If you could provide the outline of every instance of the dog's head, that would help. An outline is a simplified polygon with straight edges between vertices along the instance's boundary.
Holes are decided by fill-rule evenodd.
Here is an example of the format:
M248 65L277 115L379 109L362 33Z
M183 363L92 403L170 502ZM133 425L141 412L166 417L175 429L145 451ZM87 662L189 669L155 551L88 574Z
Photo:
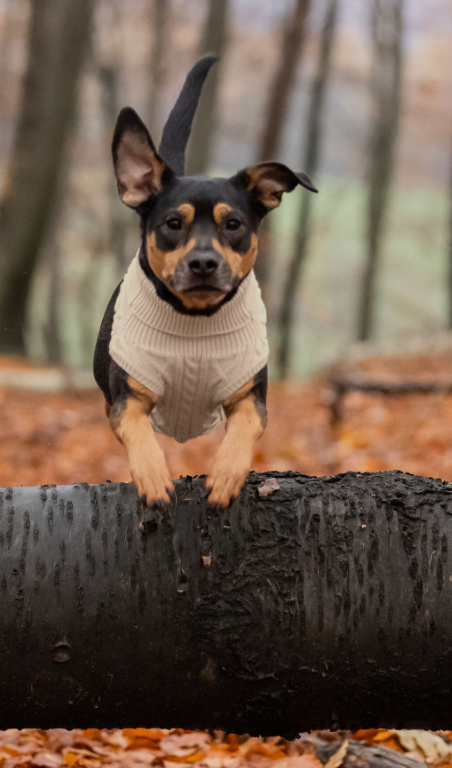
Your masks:
M299 184L312 191L317 191L305 174L295 173L280 163L268 162L246 168L229 179L182 176L178 176L158 154L147 129L133 109L124 108L119 115L113 140L113 157L120 199L127 205L137 210L142 220L144 253L152 274L175 296L183 310L194 312L215 311L236 288L253 267L257 253L257 230L262 217L280 204L283 193L291 191Z

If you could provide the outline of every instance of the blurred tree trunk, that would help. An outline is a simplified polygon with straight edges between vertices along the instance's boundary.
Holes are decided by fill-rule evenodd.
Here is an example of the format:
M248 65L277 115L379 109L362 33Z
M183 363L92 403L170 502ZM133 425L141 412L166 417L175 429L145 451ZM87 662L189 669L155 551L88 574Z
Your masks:
M288 14L282 39L282 45L271 89L265 124L258 155L259 162L276 159L280 145L285 121L287 117L298 64L301 54L307 17L310 5L310 0L296 0L293 13ZM255 271L265 299L268 288L268 282L270 278L270 261L272 249L271 231L268 218L264 218L260 229L259 244L259 257L256 263Z
M227 45L227 37L229 0L209 0L208 12L199 52L199 56L209 53L219 56L220 60L210 71L207 77L194 121L190 140L187 149L187 174L204 174L208 170L216 125L218 94L222 61Z
M167 48L167 44L169 20L169 7L168 0L153 0L152 5L152 14L153 40L151 52L150 71L150 83L148 109L148 127L155 142L160 134L162 129L161 118L161 110L162 92L165 79L165 52Z
M448 275L448 327L452 330L452 152L451 154L449 188L449 252Z
M7 135L6 126L9 119L10 62L10 52L11 38L13 37L12 0L7 0L4 5L2 23L0 26L0 100L1 106L0 119L1 123L0 138L0 154L4 152L7 145Z
M372 89L375 108L375 115L371 134L369 171L368 175L369 187L367 222L367 261L365 269L358 321L358 340L368 340L372 334L374 323L375 286L377 270L382 241L389 192L393 174L395 149L398 130L401 96L403 17L403 0L373 0L371 22L373 45L373 56Z
M131 255L126 253L127 235L132 216L135 224L135 216L131 215L131 211L121 204L119 200L116 182L112 168L108 185L109 217L109 248L115 259L118 276L122 276L129 263ZM119 73L117 65L104 65L99 68L99 75L101 86L101 103L103 118L107 136L107 142L111 143L114 127L119 111L119 100L118 89Z
M322 119L329 76L338 12L338 0L328 0L321 36L320 48L316 74L313 81L309 106L307 136L302 171L315 178L318 169L323 135L322 128ZM279 318L279 342L277 362L278 376L281 380L288 377L294 316L294 307L298 291L300 275L306 256L310 231L311 209L313 200L312 193L304 190L301 193L301 202L295 244L284 287Z
M61 252L58 240L55 238L50 246L49 255L50 274L48 298L48 308L47 321L44 327L43 332L45 344L47 362L53 364L61 364L63 361L63 354L60 331L60 312L61 276L60 272L61 264Z
M65 154L66 140L72 124L76 105L76 88L87 48L94 0L36 0L32 3L28 47L28 59L17 131L0 208L0 350L12 353L25 354L24 332L28 302L33 276L41 246L46 236L59 186L60 173Z
M46 236L43 241L40 256L40 261L45 263L49 272L47 288L47 317L42 331L45 349L46 362L53 364L61 364L63 360L63 347L62 343L60 314L62 285L62 255L60 241L58 235L64 226L64 203L69 185L69 168L65 159L60 171L56 201L53 207L51 217L48 224Z
M267 119L262 136L259 152L259 162L274 160L280 144L283 129L288 109L304 38L306 20L310 5L310 0L296 0L293 12L287 16L279 59L279 64L275 73L270 95L269 103L267 111Z

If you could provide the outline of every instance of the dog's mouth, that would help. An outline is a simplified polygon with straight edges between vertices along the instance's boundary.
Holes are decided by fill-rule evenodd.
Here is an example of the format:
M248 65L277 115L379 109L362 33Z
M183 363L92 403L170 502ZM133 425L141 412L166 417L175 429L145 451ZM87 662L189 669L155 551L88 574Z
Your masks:
M211 293L226 294L228 291L225 289L215 286L203 284L198 285L192 286L183 290L183 294L194 294L192 293L201 294Z

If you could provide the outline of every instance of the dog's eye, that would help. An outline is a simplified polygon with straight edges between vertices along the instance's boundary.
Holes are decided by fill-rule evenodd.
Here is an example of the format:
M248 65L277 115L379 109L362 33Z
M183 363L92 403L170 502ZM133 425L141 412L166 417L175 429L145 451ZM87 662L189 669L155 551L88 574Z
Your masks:
M170 230L179 230L182 228L182 224L181 220L175 217L166 221L166 224Z
M241 222L237 219L229 219L226 223L226 229L234 231L239 229L241 225Z

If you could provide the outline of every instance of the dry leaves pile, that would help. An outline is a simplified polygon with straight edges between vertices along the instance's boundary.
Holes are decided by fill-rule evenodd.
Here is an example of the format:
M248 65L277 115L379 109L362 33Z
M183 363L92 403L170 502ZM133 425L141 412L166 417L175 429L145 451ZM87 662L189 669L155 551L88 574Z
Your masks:
M250 768L340 768L346 758L350 740L358 741L364 745L388 747L420 762L436 768L449 768L452 764L452 732L433 732L418 730L394 730L372 729L349 733L316 732L323 740L337 742L337 747L324 767L316 756L314 744L303 738L290 742L280 737L260 738L213 732L137 728L133 729L98 730L93 728L86 730L51 729L46 731L34 729L0 731L0 768L65 768L70 765L76 768L100 768L105 765L114 768L142 768L146 765L164 768L238 768L246 766ZM361 763L366 764L364 751Z
M235 734L226 735L221 732L209 733L205 732L138 728L119 730L74 730L54 729L46 731L34 729L17 730L11 729L0 733L0 768L16 768L19 764L23 768L64 768L69 765L78 768L99 768L103 765L113 768L144 768L145 764L166 768L181 768L195 765L201 768L238 768L242 766L253 766L257 768L269 768L276 761L279 768L322 768L321 764L312 753L303 751L303 747L276 737L267 739L247 737L238 738Z

